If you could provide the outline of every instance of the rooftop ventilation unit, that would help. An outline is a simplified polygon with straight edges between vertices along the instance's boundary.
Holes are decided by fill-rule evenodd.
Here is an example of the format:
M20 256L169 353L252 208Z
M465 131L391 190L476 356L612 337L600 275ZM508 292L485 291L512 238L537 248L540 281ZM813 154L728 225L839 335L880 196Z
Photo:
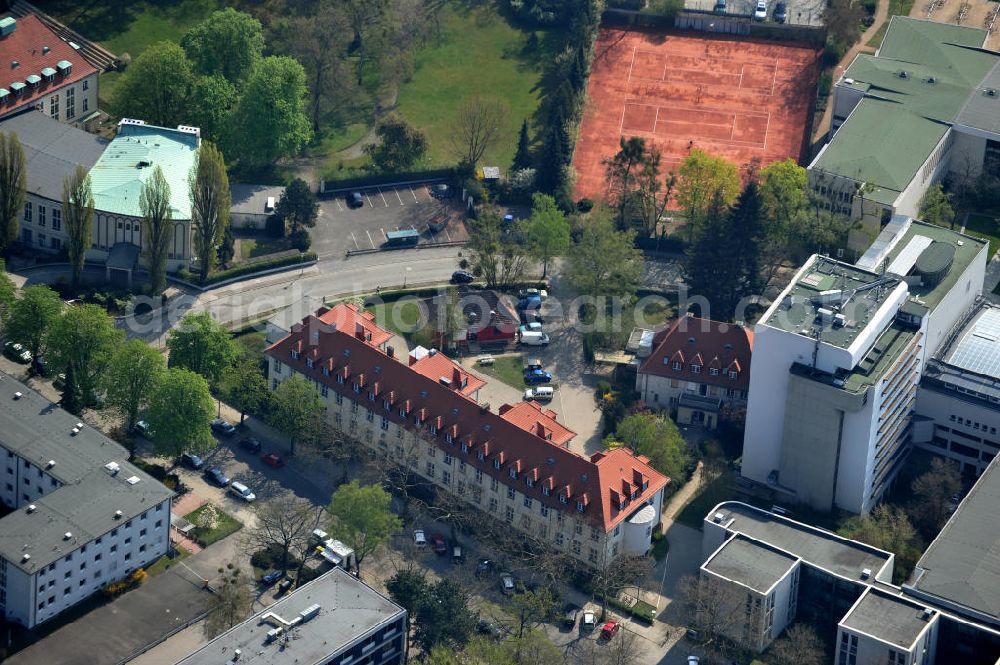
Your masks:
M15 400L19 400L23 397L23 393L22 393L19 391L18 391L14 393L14 398Z
M921 617L925 621L929 621L933 615L933 610L929 608L924 608Z
M84 424L81 422L77 422L75 426L76 428L81 430L84 428Z
M716 512L713 517L713 522L719 524L723 522L725 517L724 513L720 512Z
M31 513L35 512L37 508L35 504L29 504L27 507L26 512L30 514Z
M133 475L126 479L126 481L129 485L133 485L137 484L140 480L139 477Z
M317 616L321 609L321 604L313 604L303 610L299 614L300 619L303 623L308 621Z
M31 559L31 555L27 553L24 553L22 557L22 562L26 562L30 560Z
M16 29L16 19L12 17L7 17L0 20L0 37L5 37L13 33Z
M871 576L872 572L870 568L866 568L861 571L861 579L864 580L868 580Z
M67 541L69 540L73 537L71 532L65 532L62 539Z
M274 628L268 631L266 635L266 642L268 643L272 642L278 638L283 632L283 628Z
M985 94L990 97L997 97L1000 93L995 89L989 88L985 90Z
M120 467L118 463L112 461L106 464L104 468L113 476L116 475L120 471Z
M926 81L928 84L932 84L936 83L936 79L934 76L931 76L927 77Z
M118 520L122 518L124 513L120 510L116 510L114 514L114 519Z
M902 70L898 72L897 76L902 79L906 79L909 77L909 73L904 70Z
M81 430L77 427L73 427L71 430L71 434L72 436L76 436Z
M51 51L50 47L47 46L43 46L42 51L43 54L47 54Z
M49 460L46 464L46 469L50 469L56 465L56 462L53 460Z

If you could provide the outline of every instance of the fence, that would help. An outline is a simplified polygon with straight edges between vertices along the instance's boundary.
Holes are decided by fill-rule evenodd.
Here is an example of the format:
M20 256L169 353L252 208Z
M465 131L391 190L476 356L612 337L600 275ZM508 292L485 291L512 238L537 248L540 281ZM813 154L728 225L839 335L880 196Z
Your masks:
M685 9L673 15L648 13L619 9L606 9L603 15L603 23L609 26L631 28L649 28L664 29L673 27L678 29L745 36L767 40L803 43L820 46L826 43L826 29L822 27L755 21L752 17L739 14L717 14L710 10Z
M324 197L332 196L339 192L343 192L351 189L385 185L400 185L431 182L451 179L454 175L454 168L442 168L400 173L382 174L375 174L339 180L321 181L319 196Z

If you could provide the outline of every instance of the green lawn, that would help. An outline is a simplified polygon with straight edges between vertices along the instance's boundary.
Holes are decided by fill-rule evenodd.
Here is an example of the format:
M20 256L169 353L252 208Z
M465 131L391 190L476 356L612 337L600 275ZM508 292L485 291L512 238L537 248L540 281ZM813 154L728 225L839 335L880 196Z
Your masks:
M992 214L970 213L966 222L966 234L989 241L989 258L993 257L1000 247L1000 216Z
M553 31L536 33L540 47L533 53L526 52L525 46L529 32L513 26L501 16L493 2L472 3L456 1L442 12L440 39L433 38L415 54L415 72L412 79L401 87L398 98L398 112L427 134L429 147L426 165L451 164L455 162L450 143L463 101L479 96L501 98L509 108L502 129L504 139L486 153L483 163L508 168L516 148L517 133L523 120L531 122L539 104L539 86L543 68L553 57L561 36Z
M890 0L887 17L886 21L882 24L870 40L868 41L867 46L878 48L881 44L883 38L888 28L891 17L895 15L902 16L909 16L913 5L913 0Z
M239 349L248 355L259 359L263 359L263 352L266 346L266 332L251 329L246 332L235 334L233 339Z
M416 299L407 298L369 306L366 310L375 313L377 324L407 339L427 322L426 313L422 313L422 309L418 303L424 302Z
M709 482L702 485L692 499L684 507L677 516L677 521L696 529L701 530L704 518L713 507L723 501L736 498L736 489L732 474L727 472L723 473Z
M206 547L234 533L243 527L243 523L224 512L216 506L219 516L217 527L211 530L197 526L190 533L192 539L202 546ZM209 504L206 504L184 516L184 519L196 525L200 515L204 512Z
M240 255L243 260L279 252L285 251L291 248L290 241L288 237L277 239L265 236L255 236L248 238L239 238L238 241L240 245Z
M528 387L523 380L524 368L524 362L520 356L506 356L502 357L497 357L493 365L477 365L476 368L479 372L493 377L519 390L523 390Z
M190 552L182 547L175 548L175 556L165 555L150 565L145 570L150 576L154 576L166 571L169 567L182 560L190 556Z

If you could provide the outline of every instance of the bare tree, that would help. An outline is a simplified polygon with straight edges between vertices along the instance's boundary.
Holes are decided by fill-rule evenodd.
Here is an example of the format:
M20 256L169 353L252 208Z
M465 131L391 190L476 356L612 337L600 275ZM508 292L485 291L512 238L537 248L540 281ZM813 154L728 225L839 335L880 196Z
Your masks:
M598 596L602 607L602 618L606 615L608 599L616 597L621 590L630 586L639 586L643 580L647 579L652 570L653 562L651 558L644 556L622 556L612 559L605 555L592 577L595 592Z
M220 577L206 603L207 616L203 628L207 637L212 638L233 627L248 617L252 607L253 597L249 579L236 562L232 562L219 569Z
M504 124L509 114L509 109L503 101L497 98L475 96L466 101L459 110L455 123L452 143L454 155L459 161L473 166L477 164L488 150L499 141L503 133Z
M826 661L824 644L814 629L806 624L799 622L786 629L784 635L774 642L767 652L768 662L774 665L823 665Z
M256 520L256 526L245 531L248 547L253 550L272 548L280 550L281 556L279 569L283 572L287 572L293 557L301 563L308 556L311 532L319 527L324 515L322 508L318 508L308 501L289 494L269 501L255 504L254 509Z
M737 643L747 632L747 626L753 626L759 614L756 610L751 609L751 616L746 616L746 594L733 592L733 587L700 576L687 576L679 580L677 590L677 601L681 612L698 632L697 641L704 650L714 657L722 659L734 656L742 650Z

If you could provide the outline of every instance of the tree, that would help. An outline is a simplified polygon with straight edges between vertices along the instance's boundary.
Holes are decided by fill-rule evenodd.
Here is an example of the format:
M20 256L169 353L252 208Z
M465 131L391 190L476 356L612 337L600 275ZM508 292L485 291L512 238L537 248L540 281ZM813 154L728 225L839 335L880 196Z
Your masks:
M524 272L527 260L525 249L513 234L506 228L498 210L492 207L482 207L474 220L468 220L469 240L468 246L471 254L471 263L483 276L486 281L487 288L506 289L518 281Z
M619 422L613 437L608 437L605 442L606 447L625 446L636 454L650 457L651 466L674 481L682 479L689 460L686 443L673 421L651 413L645 412L628 415Z
M293 234L303 227L313 227L316 223L319 207L315 195L305 181L300 178L295 178L284 190L275 207L275 214L283 218L289 225L290 229Z
M420 605L426 598L429 587L425 574L413 569L400 570L386 581L386 589L392 600L407 611L408 621L407 640L409 640L409 628L416 619L416 612Z
M114 349L105 372L101 378L106 395L106 403L118 412L123 419L126 431L129 431L138 419L141 411L147 404L151 394L165 369L165 362L161 353L140 339L132 339Z
M48 336L50 360L54 366L65 369L72 367L84 404L88 406L94 403L101 381L116 348L123 344L124 335L104 308L94 304L85 304L67 308L52 323Z
M204 625L204 631L207 637L211 639L240 623L250 615L253 602L253 594L249 577L245 575L237 563L233 562L218 570L220 576L206 602L207 616Z
M920 216L923 221L945 227L954 228L955 212L951 204L951 194L944 191L939 183L929 188L921 199L920 206Z
M600 296L632 298L641 280L643 267L640 253L634 247L635 232L616 230L606 209L601 209L591 214L584 227L579 242L570 249L566 278L577 293L596 297Z
M922 549L920 540L915 529L904 511L898 507L886 504L878 505L867 517L856 517L849 520L837 531L840 535L861 541L878 548L895 553L897 565L894 570L893 581L897 584L906 579L920 555Z
M201 282L206 280L209 272L214 266L217 248L229 223L230 198L231 199L228 177L222 153L210 142L203 141L198 151L195 162L189 177L189 194L191 202L193 243L199 264Z
M699 149L694 149L682 163L678 172L677 201L687 217L690 237L694 236L695 231L711 207L713 198L718 191L724 206L732 205L740 190L740 176L736 165L720 157L711 156Z
M405 170L423 158L427 149L426 135L420 130L412 126L401 116L391 114L380 121L375 129L379 141L365 146L364 151L371 159L376 168L384 172L397 172Z
M222 397L228 404L240 411L240 425L244 421L246 414L259 414L268 401L269 393L267 381L262 372L259 363L249 355L242 355L224 369L221 376L219 390Z
M654 147L649 150L640 170L636 177L636 190L634 194L636 213L638 218L642 225L642 231L647 237L655 233L658 223L665 212L675 190L677 180L675 175L671 171L664 180L661 173L661 152Z
M503 133L505 121L509 115L509 107L499 98L475 96L465 101L459 109L453 128L452 141L452 153L458 161L474 166L479 163L487 151L499 141Z
M814 629L802 622L798 622L787 628L784 634L771 645L767 652L768 662L774 665L823 665L827 662L825 645Z
M213 320L208 312L192 313L185 315L178 326L169 331L166 344L169 351L169 366L188 369L200 375L213 385L218 382L223 372L234 360L237 352L229 331L220 324Z
M81 415L84 407L82 397L77 382L75 372L72 365L66 369L64 385L61 395L60 404L64 410L75 415Z
M362 85L364 76L364 69L373 54L377 53L378 40L380 36L389 37L390 14L393 4L388 0L344 0L342 4L343 9L348 19L353 38L350 48L356 57L356 77L357 85Z
M547 269L549 261L565 252L571 246L570 228L563 212L558 208L554 199L547 194L535 193L532 198L532 215L526 224L525 233L527 242L531 255L543 264L543 278L547 277Z
M229 7L220 11L213 12L207 19L190 29L181 40L181 45L195 68L202 74L209 76L220 75L233 84L238 85L246 80L262 56L265 44L262 25L256 18Z
M114 95L112 107L117 115L125 117L141 118L155 125L170 127L187 122L188 102L196 79L191 63L183 49L174 42L163 41L151 45L132 61L122 77Z
M528 590L514 594L510 603L510 612L516 624L512 632L515 638L521 638L528 631L548 620L555 606L555 599L550 589L542 585L536 591Z
M849 0L832 0L827 4L823 14L823 19L828 31L829 40L834 44L845 50L855 43L861 35L861 21L864 16L863 4Z
M312 135L310 124L305 112L306 89L304 68L297 62L288 56L270 56L262 59L256 66L243 88L243 93L233 113L230 137L231 147L227 148L226 153L238 158L242 164L252 168L272 164L280 158L295 155L308 143Z
M316 388L315 384L299 376L294 376L280 383L271 395L271 406L268 420L271 425L289 437L291 450L291 454L295 455L295 447L298 442L314 442L320 432L325 412L325 406Z
M193 85L188 105L188 124L199 127L202 139L218 144L224 138L234 108L239 99L239 94L235 86L220 75L198 77Z
M13 281L9 276L6 270L6 265L4 260L0 258L0 323L6 320L7 314L17 298L17 288Z
M18 240L19 226L26 198L26 160L22 146L15 133L0 133L0 254L6 254L11 244Z
M611 560L606 557L598 563L598 567L592 578L595 594L601 602L601 620L603 621L607 612L607 599L616 597L620 590L627 587L640 585L641 581L648 578L652 570L653 564L652 558L644 556L630 556L624 555Z
M354 550L359 574L361 564L366 557L375 551L402 527L402 522L391 510L391 496L378 485L361 486L356 479L349 483L342 485L335 491L327 508L332 520L330 527L331 534L346 544Z
M629 225L626 216L626 210L634 187L635 173L641 169L647 158L647 153L645 139L638 137L631 137L626 139L623 135L620 139L620 150L611 158L603 161L606 170L605 177L608 187L608 201L614 204L617 210L617 222L624 227Z
M957 463L936 457L932 459L930 469L913 480L911 487L914 497L914 504L911 511L922 531L927 537L933 537L943 527L948 515L947 509L952 497L962 490L962 480Z
M281 552L279 569L283 574L290 569L292 556L301 562L309 557L311 550L311 537L313 530L319 527L322 514L310 501L288 494L268 501L254 504L255 525L246 532L250 549L255 550L274 548Z
M766 165L760 172L759 186L766 223L758 241L763 272L761 276L761 288L766 289L771 283L782 263L788 256L792 241L802 241L801 219L808 203L807 189L807 171L791 159Z
M71 285L75 292L80 282L80 278L84 265L85 254L91 245L94 209L94 201L92 193L90 176L84 167L78 165L73 174L64 178L62 205L62 219L67 235L66 247L72 270Z
M225 268L229 265L235 255L235 238L233 234L231 226L227 224L222 241L217 251L217 260L219 264Z
M524 119L519 133L518 144L512 164L511 171L517 171L533 167L533 162L530 151L530 146L529 131L527 119Z
M734 247L738 247L739 251L735 253L734 262L730 268L734 271L738 284L738 291L731 296L736 300L757 293L760 286L761 264L761 254L759 244L764 234L764 224L762 204L757 183L751 180L746 186L727 217L729 242Z
M697 629L699 646L714 659L723 661L736 655L739 649L731 640L732 636L744 634L744 626L752 624L757 617L746 615L746 594L733 594L726 583L715 582L711 578L689 575L678 580L676 598L677 608L688 623Z
M14 301L6 310L4 323L6 339L20 343L31 353L33 358L44 355L48 333L51 326L58 317L64 305L56 292L46 285L31 285L21 290L20 298Z
M461 585L453 580L445 578L429 585L423 599L418 603L416 620L415 641L425 653L431 651L433 647L440 645L456 650L462 647L468 640L474 626L474 619L468 605L470 596Z
M165 178L161 166L156 164L150 177L143 183L140 195L140 208L142 212L143 233L147 243L145 250L149 263L151 289L153 293L161 293L166 285L166 264L174 228L171 220L170 187Z
M704 298L711 306L711 312L702 311L698 314L704 318L729 319L734 315L740 285L740 274L730 266L741 248L731 243L729 217L721 192L714 195L711 205L704 215L692 242L687 248L683 265L684 279L690 293Z
M198 454L206 453L215 446L215 440L211 433L210 424L215 412L213 401L207 383L203 377L187 369L172 367L162 373L154 388L149 400L148 418L153 430L153 441L156 451L160 455L172 458L186 451Z

